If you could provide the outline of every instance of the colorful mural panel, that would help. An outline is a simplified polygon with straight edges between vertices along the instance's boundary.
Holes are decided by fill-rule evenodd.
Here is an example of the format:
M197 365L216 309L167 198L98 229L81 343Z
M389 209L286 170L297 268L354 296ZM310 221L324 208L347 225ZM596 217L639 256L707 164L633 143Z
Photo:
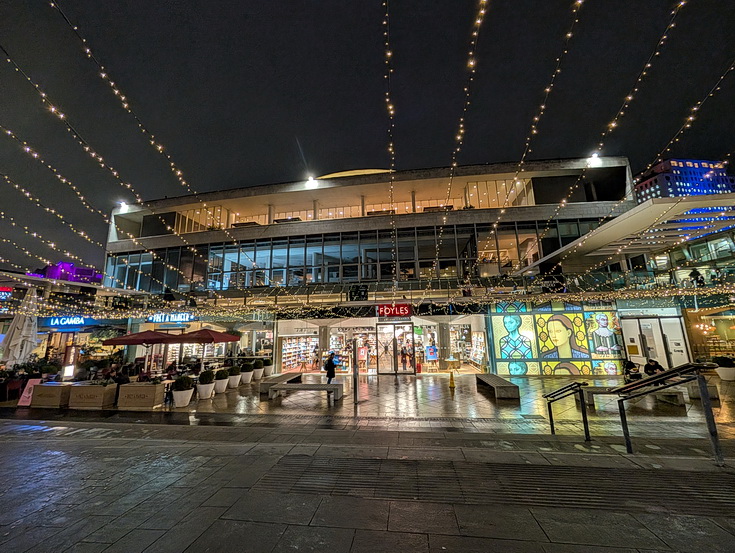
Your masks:
M540 357L544 359L566 359L589 358L590 354L587 344L587 336L582 313L556 313L552 315L540 314L535 316Z
M496 356L501 359L531 359L537 357L536 348L533 315L508 314L503 316L496 316L492 319Z
M497 362L497 371L499 375L519 376L532 375L541 375L539 362L532 362L521 360L512 360L514 361L502 362Z

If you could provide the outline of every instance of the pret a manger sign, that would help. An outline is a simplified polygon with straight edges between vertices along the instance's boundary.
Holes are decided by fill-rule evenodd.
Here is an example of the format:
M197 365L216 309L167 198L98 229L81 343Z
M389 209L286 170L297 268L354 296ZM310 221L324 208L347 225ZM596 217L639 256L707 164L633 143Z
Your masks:
M412 316L412 304L380 304L376 306L376 312L378 317L393 318L406 318Z

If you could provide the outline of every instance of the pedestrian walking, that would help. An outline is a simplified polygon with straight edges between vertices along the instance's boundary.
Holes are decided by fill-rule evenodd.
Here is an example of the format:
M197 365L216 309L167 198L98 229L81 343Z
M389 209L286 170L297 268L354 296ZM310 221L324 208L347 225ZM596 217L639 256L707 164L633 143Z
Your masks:
M336 365L334 361L335 356L335 352L331 352L324 365L326 373L327 379L327 383L330 384L332 380L336 375Z

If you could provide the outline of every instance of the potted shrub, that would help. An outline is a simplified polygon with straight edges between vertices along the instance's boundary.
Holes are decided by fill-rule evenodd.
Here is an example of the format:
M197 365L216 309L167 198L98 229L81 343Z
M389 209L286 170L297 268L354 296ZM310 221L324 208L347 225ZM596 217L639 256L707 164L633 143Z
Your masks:
M189 405L194 390L193 381L189 376L182 375L176 378L172 385L172 390L175 407L185 407Z
M252 363L245 362L240 366L241 374L241 383L246 384L251 382L253 375L253 370L254 368Z
M263 374L265 377L273 375L274 367L272 358L266 358L263 362L264 373Z
M239 366L232 366L227 369L228 373L228 388L236 388L239 386L241 378L240 375L240 370Z
M211 370L204 370L199 376L197 386L197 394L200 399L208 399L212 397L215 385L214 383L215 373Z
M262 359L256 359L253 364L254 368L253 373L253 380L259 380L262 378L264 370L264 364Z
M215 380L214 384L216 385L214 387L215 393L224 393L228 385L229 373L228 369L221 369L216 371L214 375Z

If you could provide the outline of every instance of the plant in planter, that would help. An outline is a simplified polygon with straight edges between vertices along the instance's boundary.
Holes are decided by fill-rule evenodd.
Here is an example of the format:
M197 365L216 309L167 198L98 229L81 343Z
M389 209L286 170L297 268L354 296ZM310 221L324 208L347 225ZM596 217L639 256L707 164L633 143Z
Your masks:
M254 368L252 363L246 362L240 366L241 374L241 383L246 384L251 382L253 377L253 372Z
M254 368L253 375L253 380L259 380L262 378L264 370L264 364L262 359L256 359L253 364Z
M213 395L215 385L214 383L215 373L211 370L204 370L199 376L197 386L197 394L200 399L210 399Z
M719 357L714 357L713 361L718 364L718 368L715 369L716 374L717 373L721 380L728 381L735 381L735 360L724 356Z
M175 407L185 407L189 405L194 389L193 380L187 376L178 376L172 385L172 389L174 402Z
M263 361L263 365L264 371L263 375L267 377L272 375L274 370L274 367L272 358L267 358Z
M232 366L227 369L229 374L228 381L228 388L236 388L239 386L241 378L240 374L241 372L239 366Z
M229 373L228 369L221 369L216 371L214 375L215 383L214 381L215 386L214 387L215 393L224 393L228 385Z

